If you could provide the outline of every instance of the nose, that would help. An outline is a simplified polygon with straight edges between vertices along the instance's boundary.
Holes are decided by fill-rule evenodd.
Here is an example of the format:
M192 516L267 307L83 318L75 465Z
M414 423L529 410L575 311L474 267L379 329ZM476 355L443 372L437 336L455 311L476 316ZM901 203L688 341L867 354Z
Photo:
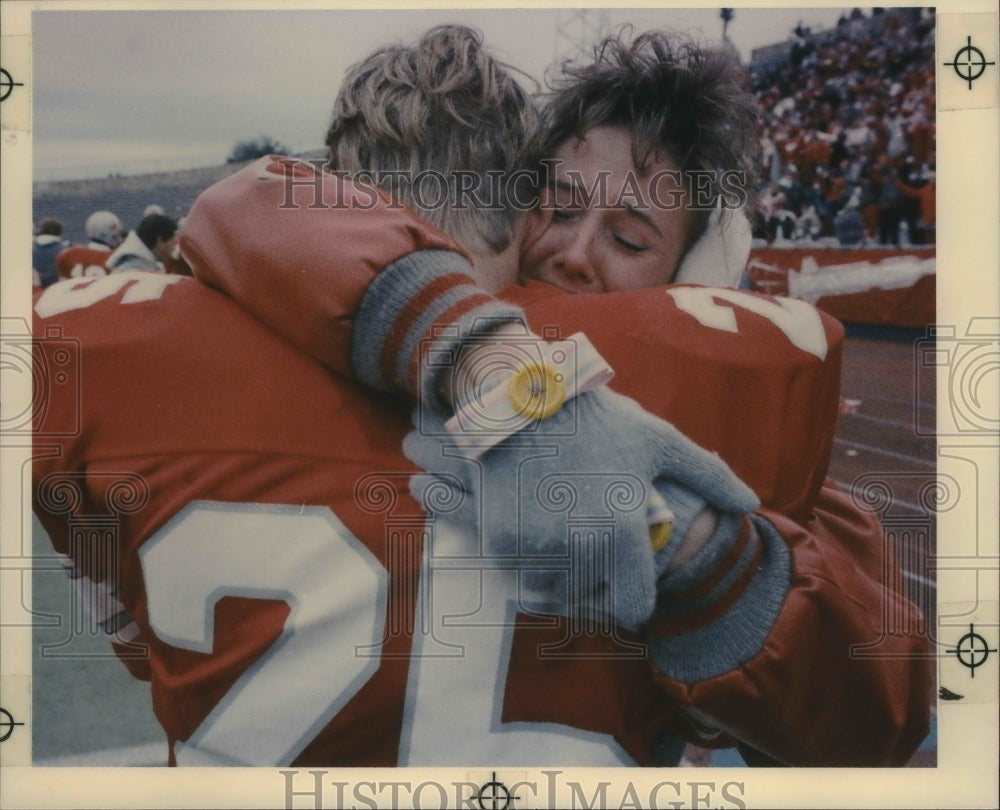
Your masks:
M554 272L563 284L577 290L588 290L597 287L598 277L592 260L591 249L591 240L586 230L581 227L572 234L567 234L566 239L561 248L553 257L552 264Z

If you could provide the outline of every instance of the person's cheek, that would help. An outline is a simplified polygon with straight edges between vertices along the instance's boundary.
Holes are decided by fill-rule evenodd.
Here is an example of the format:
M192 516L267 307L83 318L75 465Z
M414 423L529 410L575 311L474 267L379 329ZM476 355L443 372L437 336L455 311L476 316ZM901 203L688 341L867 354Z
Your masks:
M555 235L550 229L552 218L552 211L542 211L530 215L526 233L519 259L518 281L524 282L535 277L544 263L546 256L550 255L555 248Z
M537 241L534 245L522 254L519 261L518 278L518 283L524 283L529 280L536 278L542 264L539 249Z
M632 257L620 254L610 255L605 251L593 257L593 264L605 292L618 292L657 286L661 283L658 277L662 275L647 257Z
M552 223L553 212L551 208L544 208L534 210L527 215L527 224L521 253L523 255L540 239Z
M622 291L630 288L627 283L629 275L629 267L631 263L627 258L616 254L612 245L602 240L598 240L591 244L587 257L589 264L602 292Z
M634 289L637 285L633 276L627 272L627 268L623 267L624 263L620 263L613 268L600 267L598 271L598 276L602 283L605 292L619 292Z

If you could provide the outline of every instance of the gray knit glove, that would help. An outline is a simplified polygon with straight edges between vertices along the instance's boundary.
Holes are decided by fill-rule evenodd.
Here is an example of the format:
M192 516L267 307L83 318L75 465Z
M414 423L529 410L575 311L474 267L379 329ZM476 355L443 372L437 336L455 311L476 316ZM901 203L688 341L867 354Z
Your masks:
M602 387L568 400L556 414L510 436L474 461L463 456L443 427L441 417L427 411L420 413L419 427L403 441L406 457L431 474L414 476L410 488L432 517L448 517L478 530L483 556L498 557L521 571L522 582L558 613L609 618L622 627L637 628L651 615L655 604L657 581L696 515L708 505L722 512L745 514L760 505L756 497L717 456L697 446L668 423L644 411L636 402ZM674 516L671 540L655 555L650 538L650 510L664 502ZM714 543L732 543L733 537L712 537ZM451 497L440 498L444 487Z

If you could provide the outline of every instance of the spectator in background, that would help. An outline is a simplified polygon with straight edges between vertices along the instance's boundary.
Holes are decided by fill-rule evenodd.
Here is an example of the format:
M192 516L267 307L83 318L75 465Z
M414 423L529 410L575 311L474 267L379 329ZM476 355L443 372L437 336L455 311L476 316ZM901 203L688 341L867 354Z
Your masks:
M798 171L798 167L794 164L790 164L778 183L779 188L785 197L785 208L797 217L801 214L807 195L807 190L801 182Z
M887 162L880 168L881 180L879 203L879 244L899 246L900 240L900 224L902 220L904 196L897 186L899 175L895 166Z
M905 245L918 244L920 237L918 233L921 210L921 206L918 196L914 194L907 194L906 191L914 189L918 185L922 185L919 179L920 169L911 157L906 157L899 166L898 175L895 182L895 186L902 195L900 203L900 244Z
M191 268L184 259L180 251L180 240L185 218L183 215L177 222L177 235L174 246L170 252L168 258L163 261L165 272L168 274L194 276Z
M57 272L60 278L75 278L107 275L106 263L113 250L121 244L126 233L119 218L113 212L100 210L91 214L86 221L85 229L89 242L85 245L73 245L60 252L56 258Z
M817 240L822 236L823 224L813 205L808 205L798 218L795 224L795 240L803 239L813 241Z
M906 135L906 120L895 107L890 110L889 118L885 121L888 140L886 147L886 153L890 158L901 159L908 155L909 147Z
M782 174L782 164L780 152L774 138L769 132L765 132L761 138L762 165L763 177L773 182L780 181Z
M32 252L33 286L43 288L47 287L58 280L59 276L56 268L56 258L58 254L68 247L68 243L62 238L63 228L62 224L59 220L48 218L42 221L39 227L37 236L33 239Z
M850 246L856 246L862 243L866 237L864 220L858 207L861 197L861 189L856 189L851 195L848 201L836 215L833 222L834 234L841 245Z
M161 214L151 214L143 219L106 261L106 265L110 273L134 270L163 273L165 263L170 260L171 254L177 244L177 224L173 219Z
M881 179L876 167L872 164L866 164L862 171L859 187L860 191L859 204L860 213L864 222L867 234L872 238L879 233L879 201L881 193Z
M897 189L917 204L918 208L918 216L910 227L910 239L914 245L934 244L936 240L936 187L934 173L928 169L919 174L913 174L897 180L896 185Z
M787 208L787 199L785 193L777 183L772 182L767 184L759 196L758 200L759 212L759 225L757 235L763 238L769 243L791 239L794 233L795 225L795 214Z

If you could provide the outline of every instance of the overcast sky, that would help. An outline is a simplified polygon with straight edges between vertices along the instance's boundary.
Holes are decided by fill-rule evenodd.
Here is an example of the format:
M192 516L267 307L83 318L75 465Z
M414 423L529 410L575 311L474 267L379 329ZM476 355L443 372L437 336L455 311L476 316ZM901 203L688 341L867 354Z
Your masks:
M573 10L531 9L493 9L489 10L167 11L37 11L33 14L34 162L35 180L127 173L223 163L236 141L267 134L297 151L321 147L332 100L345 68L380 45L393 41L410 41L427 28L440 22L463 22L479 29L493 52L537 78L571 46L559 30L572 32L582 27ZM834 25L842 9L804 8L770 10L737 8L727 33L745 59L755 47L785 40L799 21L818 29ZM698 9L665 9L590 11L589 20L597 21L603 13L613 30L627 21L639 28L681 28L704 40L719 40L722 28L718 7Z

